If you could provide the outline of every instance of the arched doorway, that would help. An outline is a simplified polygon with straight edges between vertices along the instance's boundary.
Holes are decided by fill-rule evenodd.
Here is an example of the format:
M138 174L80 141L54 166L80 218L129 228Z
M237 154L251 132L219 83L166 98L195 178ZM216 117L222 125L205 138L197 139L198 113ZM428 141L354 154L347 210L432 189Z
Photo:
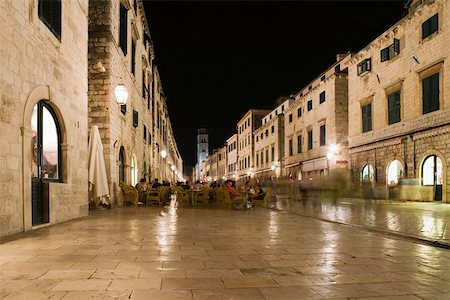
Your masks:
M362 168L360 175L360 181L363 182L373 182L374 180L374 170L372 166L373 165L367 164Z
M402 163L398 160L392 160L387 167L386 182L389 185L397 185L399 181L399 180L403 175L403 167Z
M122 146L119 151L119 183L124 183L125 181L125 151L123 146Z
M31 118L32 140L32 157L31 161L32 165L32 226L43 224L49 222L49 182L57 182L61 180L61 163L60 128L54 110L47 104L43 101L40 101L34 106Z
M436 155L431 155L426 157L422 165L422 185L427 186L433 186L433 199L437 201L442 201L442 195L443 173L443 167L442 160Z

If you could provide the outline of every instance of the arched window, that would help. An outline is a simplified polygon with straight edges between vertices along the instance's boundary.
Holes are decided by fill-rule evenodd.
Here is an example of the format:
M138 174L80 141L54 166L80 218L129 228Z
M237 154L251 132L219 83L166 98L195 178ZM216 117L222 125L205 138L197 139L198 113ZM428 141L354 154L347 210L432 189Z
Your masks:
M40 101L34 108L33 110L31 122L33 134L32 140L33 146L32 169L33 177L45 180L60 181L61 168L60 139L60 132L58 123L54 111L44 101Z
M135 186L138 182L138 170L136 160L134 156L132 156L131 165L131 182L132 186Z
M443 168L441 159L437 156L435 155L431 155L426 158L422 166L422 184L425 185L442 185L443 183Z
M362 169L360 176L360 178L361 182L368 181L373 181L374 179L374 170L371 164L366 164Z
M403 167L400 161L398 160L394 160L388 165L387 172L387 184L391 185L395 185L398 184L399 178L403 176Z
M125 181L125 152L124 147L121 147L119 153L119 183L124 183Z

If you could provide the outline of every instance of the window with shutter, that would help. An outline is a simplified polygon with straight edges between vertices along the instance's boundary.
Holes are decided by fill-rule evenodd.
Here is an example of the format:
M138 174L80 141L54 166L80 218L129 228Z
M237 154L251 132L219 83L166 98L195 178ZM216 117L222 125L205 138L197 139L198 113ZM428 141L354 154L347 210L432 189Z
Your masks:
M362 126L363 132L367 132L372 130L372 120L371 107L371 103L368 104L362 107Z
M136 43L133 39L132 41L131 54L131 72L134 76L135 74L135 67L136 63L135 59L136 55Z
M289 141L289 156L292 156L293 154L293 142L291 138Z
M298 154L302 153L302 137L300 134L297 138L297 152Z
M422 39L424 39L426 38L435 32L439 31L438 30L438 14L436 14L423 23L422 24Z
M297 109L297 114L298 118L302 116L302 109L300 108Z
M256 166L259 166L259 155L260 154L256 153Z
M321 125L320 128L320 146L324 146L326 143L326 127L325 125Z
M293 119L293 118L292 114L289 114L289 123L291 123Z
M307 103L307 109L308 111L312 110L312 100L309 100Z
M126 114L126 104L124 105L120 105L120 110L125 116Z
M388 123L389 125L400 122L401 118L400 113L400 107L401 103L400 102L400 91L396 91L388 95Z
M423 114L426 114L435 111L439 110L439 73L436 73L422 80L422 84L423 100Z
M146 71L142 70L142 82L141 80L142 86L142 96L143 100L145 100L146 94L145 76L145 72Z
M394 43L389 46L385 48L380 51L381 58L381 62L387 61L400 54L400 42L398 39L394 39Z
M320 93L320 98L319 102L320 104L326 101L325 95L325 91L324 91Z
M128 28L127 30L128 22L128 11L126 7L122 4L120 4L120 22L119 27L120 25L119 32L119 44L122 51L125 56L127 55L127 38Z
M313 148L313 133L311 129L309 132L308 130L308 150L312 150Z
M134 110L133 111L133 127L137 128L138 126L138 111Z
M271 126L271 133L274 133L275 131L275 127L273 126Z
M144 131L143 129L144 137L144 141L147 141L147 130L145 124L144 126Z
M359 63L358 62L357 69L357 74L358 76L362 76L370 72L371 70L371 58L369 58L364 60Z
M275 149L273 146L271 149L271 161L273 162L275 159Z
M62 8L61 4L61 0L39 0L38 5L38 14L40 19L49 29L60 41L61 38L61 12Z

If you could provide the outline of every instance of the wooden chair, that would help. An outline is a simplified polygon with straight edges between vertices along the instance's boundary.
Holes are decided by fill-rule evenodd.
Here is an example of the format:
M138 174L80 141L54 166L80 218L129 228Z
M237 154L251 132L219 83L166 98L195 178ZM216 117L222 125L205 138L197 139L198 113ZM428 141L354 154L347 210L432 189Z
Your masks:
M149 202L150 204L154 201L158 202L158 205L161 206L163 199L164 186L159 186L159 187L155 189L156 188L151 189L148 191L146 201L147 205Z
M200 202L205 203L208 208L209 196L209 192L210 188L208 187L204 187L203 190L199 191L196 196L195 199L195 207L197 207L197 203Z
M223 201L223 194L220 187L215 187L211 189L210 192L211 199L215 202L217 206L221 205Z
M262 206L267 207L267 203L269 202L270 192L271 192L269 188L266 188L265 192L264 190L264 195L263 199L259 199L251 198L252 203L256 205L264 205Z
M122 190L123 198L123 202L124 206L127 202L131 202L136 206L138 206L138 190L133 187L129 185L122 183L120 183L120 186Z
M168 204L170 203L171 187L167 186L162 186L162 191L161 200L163 204Z
M174 189L176 194L176 198L177 200L180 204L181 206L184 202L188 207L191 201L191 195L190 191L186 190L180 187L175 187Z
M230 195L230 191L226 188L222 188L223 196L223 203L228 205L228 208L230 208L232 204L241 203L243 202L243 198L241 197L237 197L233 199L231 199Z

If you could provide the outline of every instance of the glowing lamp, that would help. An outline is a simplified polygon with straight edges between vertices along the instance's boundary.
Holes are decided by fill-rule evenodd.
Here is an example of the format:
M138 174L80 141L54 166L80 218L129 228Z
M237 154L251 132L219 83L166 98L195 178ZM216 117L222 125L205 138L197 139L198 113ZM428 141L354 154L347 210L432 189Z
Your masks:
M125 105L127 101L128 95L128 91L126 87L121 83L119 83L114 90L115 95L117 103L120 105Z
M161 156L163 159L166 158L167 154L166 150L162 150L160 154L161 154Z

